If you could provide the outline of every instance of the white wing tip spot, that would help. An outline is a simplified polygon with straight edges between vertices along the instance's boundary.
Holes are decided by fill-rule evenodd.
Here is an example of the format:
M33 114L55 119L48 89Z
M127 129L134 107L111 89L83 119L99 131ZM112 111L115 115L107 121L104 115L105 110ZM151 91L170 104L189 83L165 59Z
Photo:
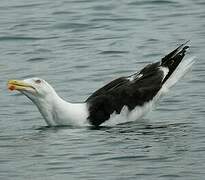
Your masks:
M167 75L169 71L170 70L166 67L162 67L161 65L160 69L163 73L164 76L162 80L162 82Z

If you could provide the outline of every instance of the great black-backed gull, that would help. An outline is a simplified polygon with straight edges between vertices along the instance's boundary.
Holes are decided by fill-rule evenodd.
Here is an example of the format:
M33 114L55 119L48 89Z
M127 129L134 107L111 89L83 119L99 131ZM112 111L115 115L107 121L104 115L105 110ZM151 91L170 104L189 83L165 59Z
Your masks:
M151 107L154 102L156 102L163 93L177 82L194 63L194 58L190 58L182 60L185 55L186 50L189 48L186 43L181 45L158 62L153 63L146 66L140 71L129 76L117 78L95 92L82 103L70 103L60 98L52 86L44 80L39 78L33 78L22 80L12 80L8 81L8 88L11 90L17 90L28 97L37 107L44 118L48 126L71 125L77 125L81 126L86 125L91 125L96 127L101 125L122 123L123 122L136 120L146 113Z

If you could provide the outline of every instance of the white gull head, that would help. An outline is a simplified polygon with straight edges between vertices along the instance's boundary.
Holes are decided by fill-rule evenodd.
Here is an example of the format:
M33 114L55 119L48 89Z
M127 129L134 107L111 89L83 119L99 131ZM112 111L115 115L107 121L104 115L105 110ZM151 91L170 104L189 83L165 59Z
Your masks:
M17 90L29 98L37 107L44 118L46 122L49 126L68 125L76 125L81 126L88 124L87 120L88 114L87 106L86 103L70 103L64 100L60 97L58 95L54 89L49 83L42 79L38 78L29 78L31 79L19 80L10 80L8 83L8 88L11 90Z

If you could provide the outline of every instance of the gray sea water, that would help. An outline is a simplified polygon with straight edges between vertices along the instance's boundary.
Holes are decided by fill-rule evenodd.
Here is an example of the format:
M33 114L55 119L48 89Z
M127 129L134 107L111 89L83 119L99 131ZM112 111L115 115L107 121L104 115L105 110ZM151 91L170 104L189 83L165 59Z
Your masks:
M203 180L205 175L205 57L205 0L108 0L104 1L88 0L17 0L2 0L0 4L0 153L0 180L45 180L100 179L117 180L121 179L164 180L178 179L183 180ZM148 63L158 60L178 45L190 39L191 49L187 56L196 55L198 60L190 72L160 101L153 111L143 118L135 122L94 130L88 128L68 127L48 128L35 106L26 98L20 94L8 91L6 87L7 79L22 79L35 76L45 79L52 84L60 95L69 101L82 101L95 90L111 80L122 75L128 75L138 70Z

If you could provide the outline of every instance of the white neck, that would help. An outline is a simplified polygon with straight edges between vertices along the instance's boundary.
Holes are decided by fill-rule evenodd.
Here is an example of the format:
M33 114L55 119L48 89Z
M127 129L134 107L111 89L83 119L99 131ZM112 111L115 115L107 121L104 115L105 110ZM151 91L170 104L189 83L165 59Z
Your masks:
M40 112L44 118L46 122L49 126L68 125L76 125L81 126L88 124L87 120L88 114L87 106L86 103L71 103L67 102L61 98L55 93L54 93L45 99L37 99L39 100L34 102L38 108Z

